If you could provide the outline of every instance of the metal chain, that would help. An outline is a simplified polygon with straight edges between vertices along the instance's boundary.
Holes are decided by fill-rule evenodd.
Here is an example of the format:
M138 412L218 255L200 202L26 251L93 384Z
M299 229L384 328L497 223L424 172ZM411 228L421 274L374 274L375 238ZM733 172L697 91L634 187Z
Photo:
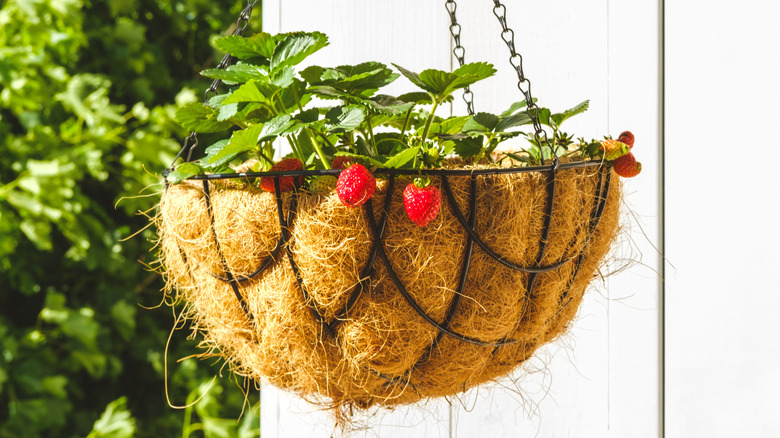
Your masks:
M549 140L539 121L539 108L534 101L531 92L531 82L525 75L523 71L522 60L522 56L516 52L514 41L514 31L507 26L506 17L506 7L498 0L494 0L493 12L502 27L501 37L509 49L510 53L510 63L516 71L518 78L518 88L524 96L527 104L527 111L532 121L535 130L534 137L537 143L540 147L540 153L541 163L544 164L544 160L542 146L542 142L551 150L553 157L553 164L557 166L558 158L555 149L550 146Z
M241 36L247 27L253 10L259 2L259 0L248 0L247 5L238 16L235 28L231 35L237 36ZM194 150L198 145L198 141L197 132L193 131L185 138L181 149L174 159L169 170L172 170L177 160L181 157L185 150L189 150L185 162L191 161L191 157ZM205 93L205 101L207 104L211 96L216 94L219 88L223 83L221 79L215 79ZM226 54L215 69L224 69L233 64L237 59L230 54Z
M458 60L459 66L463 66L465 62L465 50L460 41L461 31L461 27L456 18L456 12L457 6L455 0L446 0L445 5L450 17L451 23L449 28L455 44L455 46L452 52L456 59ZM463 99L467 106L468 115L474 115L473 94L470 89L470 87L465 87L463 95Z

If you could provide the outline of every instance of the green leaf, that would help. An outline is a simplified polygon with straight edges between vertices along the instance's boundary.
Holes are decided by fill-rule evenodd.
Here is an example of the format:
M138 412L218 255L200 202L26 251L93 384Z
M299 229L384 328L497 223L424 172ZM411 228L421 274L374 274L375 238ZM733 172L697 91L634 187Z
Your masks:
M317 122L319 118L319 112L318 108L311 108L309 109L298 113L294 116L294 120L306 124Z
M352 104L366 104L366 100L365 98L348 93L327 85L310 86L306 91L324 99L339 99Z
M232 118L238 113L239 109L239 103L233 103L224 105L219 108L216 120L221 122L223 121L227 121Z
M260 132L258 142L270 141L279 136L290 133L289 129L293 127L294 123L290 115L283 114L272 119L262 125L262 129Z
M275 49L271 58L270 67L272 72L286 66L294 66L313 53L328 45L328 40L325 34L318 32L310 33L297 33L287 34L281 41Z
M529 115L525 112L519 112L509 116L501 117L500 121L494 128L496 132L503 132L510 128L523 125L530 124L532 121Z
M389 115L405 114L407 112L414 106L414 103L405 102L397 99L392 96L380 94L373 97L366 102L369 108L376 112Z
M357 95L365 98L370 96L378 89L394 81L399 75L395 73L384 64L377 62L367 62L356 65L345 65L334 68L325 68L317 66L309 67L301 72L301 76L311 85L327 85L344 92Z
M384 163L385 167L392 168L401 168L405 164L412 160L420 151L420 147L418 146L416 147L408 148L395 155L389 159Z
M527 102L528 101L525 100L511 104L509 108L500 114L501 117L506 117L511 115L515 113L519 109L527 107ZM533 100L536 101L536 99Z
M186 179L193 176L202 174L203 170L200 166L194 163L188 162L180 164L174 171L169 173L167 177L167 181L173 184L177 184Z
M126 397L121 397L109 403L100 418L94 424L92 430L86 438L131 438L135 435L136 429L135 421L132 417L130 412L127 408L127 401Z
M335 107L328 111L325 116L326 123L325 128L330 132L337 133L351 131L357 128L365 119L365 114L363 108L357 105L349 105L343 106Z
M267 73L260 67L252 64L242 63L239 62L224 69L208 69L201 71L201 75L209 78L222 80L228 83L243 83L253 79L264 80L267 78Z
M294 67L290 66L286 66L276 70L271 74L270 79L270 83L278 87L284 88L290 86L293 82L295 71Z
M133 336L135 332L136 324L135 318L136 314L136 307L123 300L119 300L111 308L110 313L119 334L126 340L130 340Z
M255 124L243 130L234 131L227 144L223 145L219 141L210 147L214 152L209 155L205 164L211 168L219 167L230 162L241 154L249 151L255 148L258 144L260 135L263 130L265 125L261 124Z
M484 79L493 75L497 71L489 64L480 62L465 64L451 73L440 70L432 69L427 69L418 74L405 69L395 64L393 64L399 71L413 83L424 90L434 94L438 100L445 98L457 89L464 88L480 80Z
M205 149L205 156L203 160L204 167L211 170L215 168L220 167L228 163L232 160L232 157L223 157L220 159L215 159L215 156L231 141L228 139L224 139L216 142Z
M397 99L404 102L419 104L432 104L433 102L431 97L429 93L423 92L411 92L400 95Z
M204 133L220 132L229 128L232 123L217 120L218 115L218 111L201 103L193 102L182 107L176 111L175 116L180 125L189 131Z
M469 137L457 140L454 140L454 150L456 154L464 158L476 156L482 152L483 148L484 139L481 135L476 137Z
M394 63L392 65L404 76L411 82L415 85L424 90L429 91L428 87L420 78L419 74L416 73L402 67Z
M490 113L480 112L475 115L463 125L463 132L490 132L494 130L500 121L499 117Z
M562 113L554 114L550 117L555 124L555 126L560 126L562 122L571 117L578 114L585 112L589 107L589 100L586 100L569 109L566 110Z
M222 103L226 104L248 102L257 102L272 105L272 99L274 94L279 92L280 88L269 83L254 80L250 80L232 92L229 96L224 99Z
M280 40L285 37L285 34L276 35L272 35L262 32L249 37L229 35L215 39L213 43L215 47L240 59L245 59L259 57L267 60L271 58Z
M385 164L379 161L374 158L361 154L356 154L348 152L342 152L335 153L335 156L344 156L354 158L353 162L366 163L373 167L383 168L386 167Z

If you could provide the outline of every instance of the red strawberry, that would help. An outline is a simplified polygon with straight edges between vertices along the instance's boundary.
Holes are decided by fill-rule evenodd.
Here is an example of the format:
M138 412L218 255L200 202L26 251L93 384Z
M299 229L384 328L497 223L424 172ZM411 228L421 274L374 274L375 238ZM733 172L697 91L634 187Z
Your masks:
M630 149L626 144L621 142L617 140L610 139L606 139L601 142L601 148L604 153L604 159L608 161L612 161L628 153Z
M333 159L331 168L334 169L346 169L352 162L350 157L344 156L337 156Z
M409 183L403 191L404 205L406 213L410 220L419 226L424 227L437 216L440 209L441 201L441 193L437 187L430 185L421 188L414 183Z
M633 177L639 174L642 168L641 163L637 162L635 158L631 152L615 160L612 164L615 171L619 176L628 178Z
M273 171L274 172L302 170L303 168L302 162L296 158L286 158L273 165L269 171ZM279 176L280 191L283 192L293 190L296 186L300 186L303 181L303 176L294 177L292 176ZM274 177L269 176L265 176L260 178L260 187L264 190L271 192L275 192L274 181Z
M634 135L629 131L623 131L619 136L617 140L628 145L630 149L633 148L634 142Z
M340 172L336 186L338 196L344 206L352 207L362 205L372 197L376 188L376 181L374 176L363 166L359 164L355 164Z

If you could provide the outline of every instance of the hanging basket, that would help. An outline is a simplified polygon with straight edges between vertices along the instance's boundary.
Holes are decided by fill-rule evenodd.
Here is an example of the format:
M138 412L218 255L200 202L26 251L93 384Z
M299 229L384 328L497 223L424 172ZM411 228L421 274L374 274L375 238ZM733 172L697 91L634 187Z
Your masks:
M329 399L335 407L380 405L389 406L454 394L505 375L527 360L537 348L565 332L576 312L584 291L595 275L617 233L620 186L610 166L598 161L554 163L550 165L512 169L479 167L439 169L427 172L443 195L440 215L423 229L406 219L401 194L411 172L380 168L375 196L360 208L343 207L335 191L323 196L300 190L278 194L262 191L234 175L206 175L168 186L161 200L158 224L168 288L186 303L186 312L211 354L224 357L236 373L315 399ZM248 179L268 174L274 177L334 173L338 171L241 174Z

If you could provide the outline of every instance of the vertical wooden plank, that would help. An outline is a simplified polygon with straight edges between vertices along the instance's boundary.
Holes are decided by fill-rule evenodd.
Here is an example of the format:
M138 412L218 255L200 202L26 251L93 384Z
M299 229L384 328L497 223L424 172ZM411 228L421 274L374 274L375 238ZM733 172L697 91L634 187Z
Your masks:
M777 194L775 128L780 119L778 74L780 63L777 49L780 33L776 23L780 12L779 3L752 0L736 4L698 0L666 1L666 166L667 218L666 247L670 265L667 283L667 438L698 436L780 436L779 402L780 378L776 365L780 359L780 325L777 321L780 291L776 277L780 234L780 198Z
M657 437L662 433L661 416L661 322L660 293L663 281L659 275L662 257L659 252L663 219L660 215L662 166L661 157L661 110L662 98L660 60L662 55L660 45L661 18L659 0L647 0L628 2L610 0L608 4L609 70L608 131L617 136L622 130L630 130L637 136L634 152L643 167L642 173L634 178L624 180L625 204L624 232L615 256L625 261L632 260L631 268L607 279L609 323L609 401L608 425L610 436Z

